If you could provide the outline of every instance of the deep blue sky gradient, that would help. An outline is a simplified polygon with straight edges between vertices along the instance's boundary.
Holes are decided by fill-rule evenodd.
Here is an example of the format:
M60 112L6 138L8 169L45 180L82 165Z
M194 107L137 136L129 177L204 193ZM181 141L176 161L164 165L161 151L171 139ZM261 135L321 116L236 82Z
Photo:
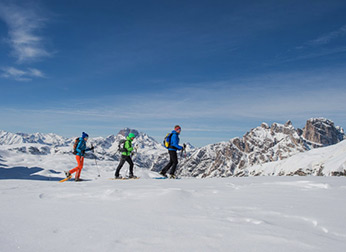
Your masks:
M176 123L183 127L181 138L197 146L223 141L239 136L264 121L268 123L292 120L295 127L303 127L306 120L312 117L327 117L340 126L346 126L345 100L346 90L346 1L294 1L117 1L92 0L74 1L5 1L0 2L0 129L16 132L52 132L69 137L77 135L83 130L94 136L105 136L116 133L123 127L135 128L153 136L159 141ZM35 49L32 54L24 54L23 49Z

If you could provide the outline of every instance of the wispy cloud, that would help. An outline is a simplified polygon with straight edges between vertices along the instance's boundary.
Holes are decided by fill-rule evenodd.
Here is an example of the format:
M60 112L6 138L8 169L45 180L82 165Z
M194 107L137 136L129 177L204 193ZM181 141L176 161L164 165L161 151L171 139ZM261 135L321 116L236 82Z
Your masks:
M327 57L333 55L338 55L346 53L346 47L343 38L346 37L346 25L342 25L339 29L326 33L311 40L307 41L299 46L295 47L294 50L290 50L283 56L278 57L278 61L275 61L275 63L286 63L304 60L309 60L311 59Z
M346 25L343 26L337 30L330 32L319 37L315 39L308 42L307 41L307 45L315 46L319 46L327 44L341 37L346 36Z
M30 81L35 77L44 78L45 76L40 70L33 68L27 68L26 70L22 70L14 67L6 67L0 69L4 72L2 72L1 77L9 79L13 79L19 81Z
M37 9L33 8L28 8L28 6L21 6L10 4L7 5L0 3L0 18L7 24L8 30L8 36L6 39L12 49L12 55L17 59L18 63L25 63L35 61L41 59L45 57L51 56L51 53L46 49L44 44L45 38L41 35L39 35L40 30L45 26L47 19L43 18L37 13Z

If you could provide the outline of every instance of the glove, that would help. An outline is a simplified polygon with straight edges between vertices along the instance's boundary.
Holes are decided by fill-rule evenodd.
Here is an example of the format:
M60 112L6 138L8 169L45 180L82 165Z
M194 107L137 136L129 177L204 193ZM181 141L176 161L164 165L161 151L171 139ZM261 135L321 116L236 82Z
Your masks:
M82 150L81 154L82 153L83 156L85 154L85 150Z
M93 145L90 149L90 150L94 150L94 146Z
M183 146L183 150L187 149L186 148L186 144L184 142Z

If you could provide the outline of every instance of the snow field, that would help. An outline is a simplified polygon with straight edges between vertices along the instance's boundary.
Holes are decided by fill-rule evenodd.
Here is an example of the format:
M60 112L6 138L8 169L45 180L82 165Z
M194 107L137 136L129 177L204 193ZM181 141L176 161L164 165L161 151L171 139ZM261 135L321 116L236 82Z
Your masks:
M108 179L112 173L97 179L78 183L72 182L59 183L55 181L25 180L0 180L0 197L2 204L0 212L2 219L0 227L0 251L227 251L344 251L346 243L346 230L343 215L346 204L345 199L346 186L344 178L328 177L255 177L249 178L158 180L150 179L151 173L141 172L148 177L137 180L116 181Z
M64 251L155 251L254 251L259 252L278 251L282 252L319 251L343 252L346 245L346 222L344 217L346 185L345 177L285 177L238 177L204 179L184 178L180 180L155 180L156 173L135 166L135 175L139 176L140 180L111 180L118 162L108 161L97 161L97 166L94 159L86 159L81 177L86 180L78 183L72 181L58 183L64 176L63 171L76 167L76 162L73 155L34 155L13 153L5 149L0 149L0 251L25 251L29 252ZM345 143L340 143L341 150L328 146L324 152L317 149L303 155L299 154L289 159L268 164L268 168L281 169L324 162L326 170L345 161L341 156ZM124 176L128 174L128 167L126 163L120 173Z

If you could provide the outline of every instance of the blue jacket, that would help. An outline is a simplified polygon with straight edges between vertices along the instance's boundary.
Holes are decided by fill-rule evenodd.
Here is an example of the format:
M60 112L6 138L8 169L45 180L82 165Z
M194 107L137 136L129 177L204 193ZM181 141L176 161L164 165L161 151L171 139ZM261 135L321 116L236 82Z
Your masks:
M86 143L84 139L81 137L79 140L79 142L76 148L77 153L76 155L80 156L84 156L85 151L89 151L91 149L86 147Z
M167 149L170 150L175 151L179 150L182 150L183 148L183 147L179 145L179 134L174 130L173 129L172 134L170 141L170 148Z

